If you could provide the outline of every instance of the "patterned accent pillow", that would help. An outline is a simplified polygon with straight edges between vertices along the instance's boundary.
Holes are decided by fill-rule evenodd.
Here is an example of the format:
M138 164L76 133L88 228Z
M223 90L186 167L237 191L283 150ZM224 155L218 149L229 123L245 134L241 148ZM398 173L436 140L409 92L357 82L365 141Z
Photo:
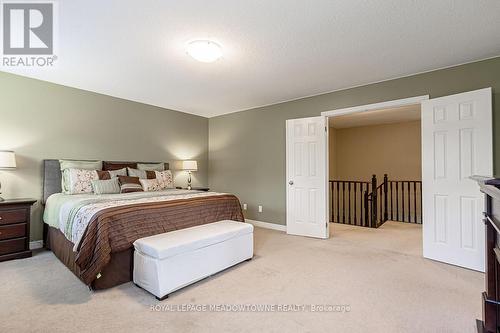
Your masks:
M150 171L164 171L165 169L165 164L163 163L138 163L137 165L137 169L141 170Z
M100 180L107 180L120 176L127 176L127 169L125 168L121 168L123 169L104 171L97 171L98 175Z
M106 180L91 180L93 191L96 194L113 194L120 193L121 191L120 185L119 181L117 177L113 177L113 178Z
M166 170L164 171L155 171L156 178L158 181L161 190L162 189L168 188L172 188L174 187L173 182L173 176L171 171L170 170Z
M118 176L119 181L120 185L121 193L123 193L138 192L143 191L140 181L139 177L122 176Z
M148 192L155 191L159 191L161 190L160 185L157 179L139 179L140 183L141 184L144 191Z
M92 180L99 180L98 175L96 170L72 169L65 169L63 173L67 182L67 190L66 194L75 194L92 193Z

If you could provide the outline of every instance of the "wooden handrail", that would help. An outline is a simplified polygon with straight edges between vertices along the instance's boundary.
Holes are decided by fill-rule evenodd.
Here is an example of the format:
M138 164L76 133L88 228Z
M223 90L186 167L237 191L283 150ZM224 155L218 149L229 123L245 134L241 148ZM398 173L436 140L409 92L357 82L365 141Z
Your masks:
M331 211L330 220L334 222L376 228L383 224L385 221L390 220L413 223L421 223L421 216L422 202L421 193L422 185L420 180L389 180L387 175L384 175L383 182L378 184L377 178L374 174L370 181L335 179L329 180L330 190L331 195L330 206Z

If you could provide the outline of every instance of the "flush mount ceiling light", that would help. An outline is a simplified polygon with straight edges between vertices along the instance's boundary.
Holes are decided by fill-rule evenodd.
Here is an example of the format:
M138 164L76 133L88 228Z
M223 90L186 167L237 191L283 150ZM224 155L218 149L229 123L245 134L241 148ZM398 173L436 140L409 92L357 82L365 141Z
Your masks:
M206 40L197 40L189 42L187 49L187 53L196 60L201 62L210 63L215 61L222 57L222 51L221 46L216 43L212 41Z

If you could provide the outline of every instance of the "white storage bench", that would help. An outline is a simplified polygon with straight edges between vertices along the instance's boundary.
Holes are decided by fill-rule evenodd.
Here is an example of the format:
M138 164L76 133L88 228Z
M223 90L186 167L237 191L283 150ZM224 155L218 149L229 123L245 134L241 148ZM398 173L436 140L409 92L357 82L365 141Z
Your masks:
M139 239L134 242L135 251L134 256L133 280L135 284L155 295L160 300L167 298L170 293L253 257L253 226L247 223L225 220L147 237Z

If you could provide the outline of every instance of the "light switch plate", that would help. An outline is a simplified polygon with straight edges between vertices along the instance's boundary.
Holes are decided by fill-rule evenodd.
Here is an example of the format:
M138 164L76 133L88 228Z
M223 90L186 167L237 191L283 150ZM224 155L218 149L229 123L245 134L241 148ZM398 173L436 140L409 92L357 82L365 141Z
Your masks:
M263 209L262 205L260 205L258 206L258 210L260 213L264 210Z

